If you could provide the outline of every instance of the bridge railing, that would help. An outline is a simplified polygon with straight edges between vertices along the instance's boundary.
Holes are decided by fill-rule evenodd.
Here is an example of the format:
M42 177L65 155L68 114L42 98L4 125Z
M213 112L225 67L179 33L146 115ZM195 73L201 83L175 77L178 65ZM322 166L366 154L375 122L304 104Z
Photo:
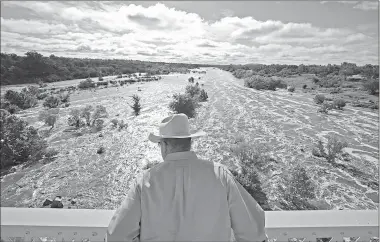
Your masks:
M115 210L75 209L28 208L13 208L3 207L1 210L1 241L41 241L45 242L52 241L105 241L105 234L109 223ZM379 233L379 228L378 219L379 215L378 210L325 210L307 211L270 211L266 212L266 230L270 241L275 241L279 242L288 241L320 241L319 238L331 238L323 241L378 241Z

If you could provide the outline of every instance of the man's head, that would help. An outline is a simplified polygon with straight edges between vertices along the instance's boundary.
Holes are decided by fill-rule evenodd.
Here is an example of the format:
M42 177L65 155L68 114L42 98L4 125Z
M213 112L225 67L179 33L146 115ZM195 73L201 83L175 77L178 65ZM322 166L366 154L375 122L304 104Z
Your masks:
M191 138L162 138L158 144L160 145L162 158L165 159L166 156L171 153L182 152L190 151L191 149Z
M203 131L193 132L190 131L188 116L182 113L179 114L175 114L163 119L159 127L159 134L157 135L150 132L148 139L152 142L159 143L163 160L169 153L183 152L190 151L191 147L191 138L201 137L207 134Z

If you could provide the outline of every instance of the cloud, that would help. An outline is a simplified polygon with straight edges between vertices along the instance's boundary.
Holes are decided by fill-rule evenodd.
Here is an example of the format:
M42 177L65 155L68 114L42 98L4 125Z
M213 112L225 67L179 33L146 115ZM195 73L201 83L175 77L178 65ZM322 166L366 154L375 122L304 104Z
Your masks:
M363 25L359 26L355 29L333 28L321 28L308 23L283 22L275 19L269 20L258 20L250 16L246 17L233 16L233 12L226 10L220 13L222 17L215 22L207 21L195 13L191 13L168 7L160 3L146 7L134 4L126 5L122 3L84 2L4 2L6 8L23 8L35 14L36 18L21 19L1 18L1 43L2 51L14 51L20 55L31 49L47 54L58 53L66 56L104 58L122 58L157 61L212 63L247 63L252 61L269 64L274 63L286 63L290 64L309 63L317 63L321 64L347 61L351 60L355 62L359 61L376 60L378 44L373 32L378 27ZM352 4L341 0L340 4Z
M378 10L379 6L379 2L377 1L365 1L361 2L357 5L354 6L355 9L359 9L367 11L372 10Z
M355 9L358 9L366 11L374 10L378 10L379 2L377 1L320 1L321 4L333 3L337 3L349 5L353 5L354 10Z

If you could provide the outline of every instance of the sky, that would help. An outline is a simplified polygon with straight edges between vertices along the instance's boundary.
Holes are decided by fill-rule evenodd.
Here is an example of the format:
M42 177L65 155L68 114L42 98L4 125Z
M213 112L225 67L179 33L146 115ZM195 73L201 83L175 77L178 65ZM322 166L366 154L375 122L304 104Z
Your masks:
M73 2L67 1L1 1L1 52L23 55L29 51L36 51L46 56L52 55L69 57L114 59L127 59L147 61L192 63L205 64L245 64L250 63L273 64L338 64L349 62L359 65L370 64L378 64L379 48L379 1L191 1L94 1L90 2L84 1Z

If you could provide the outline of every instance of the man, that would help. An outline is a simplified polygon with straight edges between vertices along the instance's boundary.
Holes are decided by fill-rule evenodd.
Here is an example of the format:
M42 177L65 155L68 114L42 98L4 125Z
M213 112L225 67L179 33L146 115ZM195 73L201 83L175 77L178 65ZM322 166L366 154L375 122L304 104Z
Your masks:
M188 118L185 114L177 114L163 119L159 129L159 135L149 134L149 140L160 145L163 161L142 174L131 187L127 196L112 218L107 231L107 241L231 241L231 227L236 241L262 241L267 240L265 232L265 215L263 210L244 188L237 182L227 168L220 164L199 159L191 149L191 138L199 137L205 135L202 131L195 133L190 133Z

